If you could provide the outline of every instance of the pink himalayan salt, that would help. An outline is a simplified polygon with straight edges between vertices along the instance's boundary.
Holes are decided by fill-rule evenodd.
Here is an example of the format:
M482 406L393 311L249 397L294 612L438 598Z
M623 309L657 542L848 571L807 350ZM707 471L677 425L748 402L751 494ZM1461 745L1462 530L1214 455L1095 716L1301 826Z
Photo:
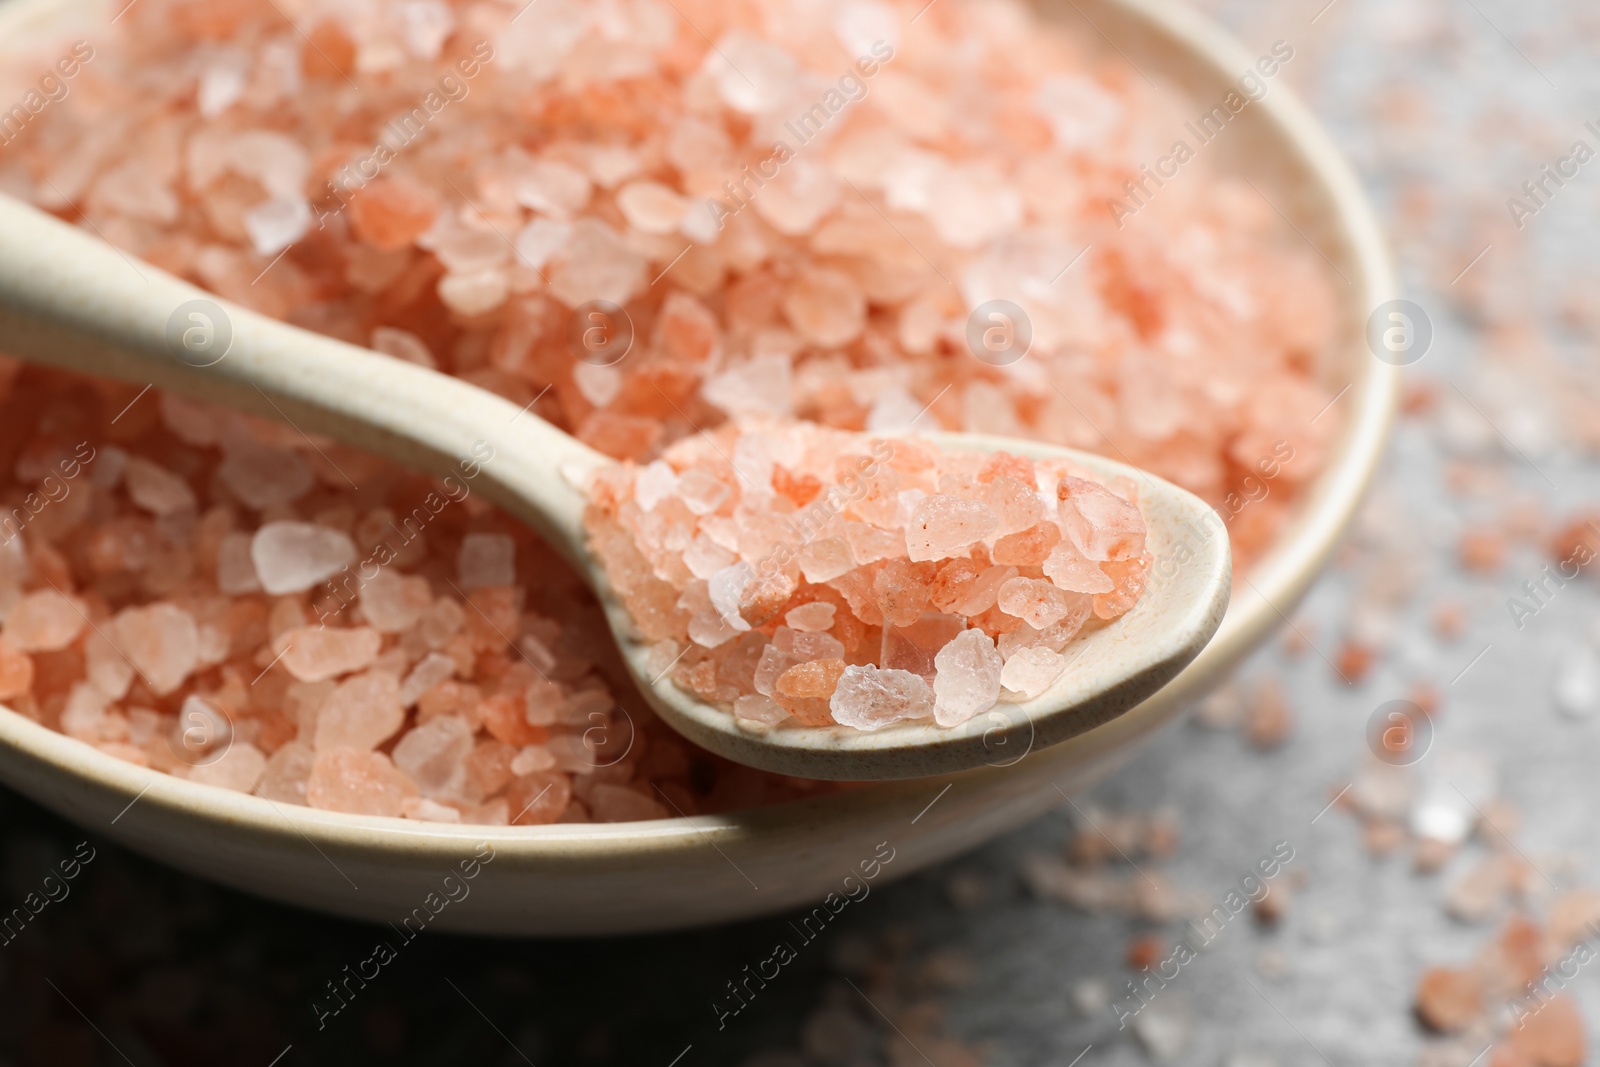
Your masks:
M244 793L253 792L266 769L267 757L255 746L249 742L235 739L221 758L189 768L186 776L191 781Z
M899 721L926 718L934 712L934 693L922 677L904 670L878 668L870 665L846 667L830 700L830 709L835 722L866 731L876 730Z
M998 518L989 506L981 502L943 494L936 494L923 499L916 508L907 527L905 539L909 558L914 561L937 560L954 556L961 550L990 535L998 525Z
M473 729L462 719L455 716L441 716L418 726L404 734L393 748L392 757L396 766L407 774L426 797L436 797L458 793L466 777L465 761L473 748Z
M789 288L783 303L783 310L790 324L805 339L821 346L838 347L856 338L866 324L866 300L859 286L848 274L829 268L815 268L803 272Z
M1109 593L1115 588L1115 584L1106 572L1092 560L1086 558L1080 550L1070 540L1056 544L1042 564L1042 570L1060 589L1090 594Z
M31 658L11 641L0 637L0 700L10 699L27 693L33 684L34 668Z
M301 498L314 487L315 478L309 466L292 450L268 447L247 439L231 441L225 446L225 457L216 474L242 503L257 511L289 504Z
M120 699L126 695L135 676L134 667L125 654L118 649L102 629L85 634L83 639L85 670L88 681L111 700Z
M463 589L513 585L516 579L515 556L515 544L511 537L502 534L472 533L463 538L457 559L458 578Z
M1032 646L1017 650L1006 659L1000 677L1002 687L1029 699L1039 696L1061 676L1065 666L1064 659L1060 654L1042 646Z
M146 607L125 609L113 619L108 635L111 642L127 659L150 690L157 695L164 695L177 689L197 667L199 654L199 633L193 616L187 611L169 603L158 603Z
M308 804L307 795L307 783L316 758L316 751L303 741L293 740L278 748L268 759L255 789L257 794L271 800L304 805Z
M825 632L831 628L836 610L833 604L821 601L815 601L792 609L785 616L785 624L796 631L807 632Z
M218 546L217 554L216 582L220 592L230 595L238 595L259 591L261 587L251 554L252 535L241 532L230 532L224 536Z
M1082 595L1070 593L1059 588L1051 582L1018 576L1009 580L1001 586L997 596L997 606L1006 613L1022 619L1032 627L1042 630L1066 616L1072 611L1074 604L1083 600Z
M948 727L958 725L993 707L1000 697L1003 663L992 639L980 630L970 629L963 632L942 648L935 658L937 672L933 684L935 699L934 719L941 726Z
M460 809L448 806L424 797L403 799L401 807L401 817L409 819L434 822L457 823L462 822L462 813Z
M411 670L405 677L400 688L400 700L403 706L409 708L416 704L423 694L453 677L457 668L457 663L453 658L438 652L428 652ZM530 699L533 692L530 687Z
M381 633L399 633L410 629L419 621L432 602L432 597L426 580L419 577L405 575L389 568L380 568L373 577L364 581L360 589L360 602L362 613L369 624Z
M139 506L157 516L167 516L196 509L196 495L185 480L154 462L135 456L128 461L123 476L130 498Z
M909 626L884 625L878 661L883 668L906 670L931 682L935 674L935 655L966 627L962 616L927 611Z
M382 637L376 630L366 627L343 629L327 627L302 627L283 632L274 641L274 647L282 657L283 667L300 681L313 682L337 677L364 669L376 660L382 644Z
M771 725L776 725L789 717L789 712L770 697L761 693L739 695L733 705L733 713L736 719Z
M82 608L70 598L52 589L32 592L19 600L5 617L3 636L12 647L23 652L57 651L70 645L85 628L87 620Z
M309 806L354 814L400 816L405 799L417 796L417 786L382 753L347 747L334 747L318 750L306 783L306 795Z
M555 822L567 808L571 799L571 782L564 773L551 771L536 771L514 779L505 790L510 823L514 825L541 825Z
M331 577L356 559L355 545L348 534L328 527L296 521L269 522L256 531L251 544L251 554L261 584L268 593L279 595L304 591Z
M1066 536L1085 557L1092 560L1122 560L1136 557L1144 550L1144 524L1136 506L1099 484L1068 475L1061 480L1057 491L1059 503L1059 521Z
M313 745L319 752L336 748L373 749L393 735L404 723L405 713L400 701L399 684L391 673L373 670L347 679L334 689L317 712Z

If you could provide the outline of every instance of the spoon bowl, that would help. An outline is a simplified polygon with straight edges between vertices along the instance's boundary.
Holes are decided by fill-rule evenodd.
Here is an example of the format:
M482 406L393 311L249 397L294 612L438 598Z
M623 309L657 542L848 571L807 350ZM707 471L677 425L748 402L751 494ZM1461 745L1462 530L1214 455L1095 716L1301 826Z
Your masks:
M966 434L937 434L933 443L947 449L1021 452L1037 458L1066 458L1106 479L1121 476L1137 480L1154 580L1131 612L1067 645L1067 670L1044 694L1023 703L1001 704L955 728L908 723L870 733L843 726L758 728L696 700L651 666L650 656L597 560L586 549L584 485L597 468L613 462L525 409L467 382L277 321L220 300L147 264L137 265L89 234L11 198L0 197L0 337L14 356L62 368L167 389L283 422L305 434L325 435L440 476L469 477L496 503L534 528L583 576L599 598L637 688L667 723L705 749L753 767L803 777L854 781L928 776L1012 760L1097 726L1134 706L1171 679L1198 654L1221 623L1232 579L1227 534L1217 514L1199 498L1151 475L1094 455L1023 441Z

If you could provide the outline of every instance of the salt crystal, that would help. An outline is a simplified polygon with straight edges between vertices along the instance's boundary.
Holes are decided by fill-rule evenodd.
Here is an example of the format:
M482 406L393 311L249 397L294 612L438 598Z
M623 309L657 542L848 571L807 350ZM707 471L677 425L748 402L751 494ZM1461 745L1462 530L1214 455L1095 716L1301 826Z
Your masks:
M771 725L776 725L789 717L789 712L768 696L757 693L740 695L735 701L733 707L733 713L736 719Z
M423 797L408 797L401 802L401 817L414 820L457 824L463 821L462 812L457 808Z
M793 381L790 357L778 354L767 354L729 365L720 372L709 377L701 388L701 396L732 416L788 416L793 409Z
M641 508L648 512L653 510L663 501L677 492L677 477L671 466L663 461L657 460L641 468L635 479L634 486L635 498Z
M226 534L218 544L216 585L221 593L237 596L261 590L251 553L252 535L236 531Z
M756 211L780 233L796 236L811 233L818 224L838 203L841 197L841 184L829 168L808 158L802 157L790 161L753 201Z
M712 605L722 618L727 626L736 631L749 630L749 626L740 613L743 596L755 578L754 571L748 563L740 561L725 568L712 575L707 584Z
M999 698L1004 664L991 638L980 629L970 629L963 632L944 646L935 657L936 676L933 683L935 698L935 719L939 726L956 726L993 707Z
M846 667L830 700L830 710L837 723L866 731L876 730L900 721L925 718L934 712L934 694L922 677L904 670L880 669L871 665Z
M515 557L515 541L507 534L471 533L463 538L457 557L457 571L461 586L465 589L513 585L516 580Z
M781 625L773 634L772 646L781 652L805 660L842 658L845 650L843 644L826 632L813 632L797 631Z
M951 557L992 533L999 522L994 513L985 503L945 494L934 494L924 499L918 506L906 531L906 542L909 558L914 561L938 560Z
M935 612L926 612L910 625L901 626L885 623L878 661L883 668L903 669L931 681L935 674L935 655L965 628L965 621L959 616Z
M402 706L409 708L415 705L422 694L439 684L452 678L456 670L456 662L452 657L436 652L430 652L420 660L403 681L399 696Z
M363 615L372 627L383 633L399 633L416 625L433 601L426 578L402 575L391 568L382 568L360 585L360 603Z
M536 217L518 232L514 240L514 246L519 261L533 270L540 271L560 252L567 246L573 235L572 223L543 217Z
M241 50L229 48L222 51L202 70L195 103L202 117L212 118L224 113L243 94L250 65L250 56Z
M302 196L267 199L244 213L243 221L256 253L261 256L272 257L292 245L307 233L313 221L310 205Z
M644 260L628 247L617 231L598 219L585 218L574 223L572 236L548 273L552 293L566 305L576 308L587 302L603 300L620 306L626 304L646 283Z
M457 793L465 779L465 760L473 747L473 730L460 718L453 716L441 716L416 727L403 735L395 745L392 754L395 765L414 781L423 795L436 798Z
M131 499L140 507L158 516L166 516L185 511L194 511L197 506L196 496L187 482L176 474L140 456L132 456L125 467L124 478Z
M9 641L0 637L0 700L10 699L26 694L32 685L34 677L34 668L31 658ZM89 679L95 681L92 670ZM114 697L122 694L107 694Z
M283 745L270 756L254 789L255 793L268 799L285 803L306 804L306 786L316 755L311 746L302 741L294 740Z
M579 361L572 368L573 380L579 391L588 402L598 408L605 408L621 393L625 378L619 368L609 365L600 365Z
M265 772L268 761L266 755L251 742L235 739L221 758L188 768L187 776L190 781L249 794L256 789Z
M19 600L5 617L3 636L12 647L23 652L56 651L65 648L75 640L85 627L87 620L83 610L75 600L52 589L31 593Z
M834 348L848 343L860 334L866 323L866 302L858 284L843 272L827 268L818 268L803 272L790 284L783 301L783 309L789 322L800 335L820 346Z
M1022 619L1035 629L1042 630L1066 616L1080 599L1049 582L1019 576L1011 579L1001 586L997 596L997 604L1001 611Z
M796 631L807 632L825 632L831 628L836 611L835 605L822 601L816 601L791 609L785 616L785 624Z
M444 44L457 26L453 9L441 0L403 0L392 8L393 16L400 25L402 39L409 54L418 59L431 60L438 58Z
M528 167L517 188L516 194L518 202L539 212L560 219L569 218L583 208L590 196L589 180L580 170L557 160L541 160L534 162Z
M351 677L337 686L318 711L315 725L313 745L320 752L337 748L372 749L393 735L404 722L405 713L400 701L399 682L388 672L370 671Z
M386 326L375 327L371 336L371 347L376 351L430 369L437 369L437 361L429 348L423 340L409 331Z
M1060 527L1078 551L1091 560L1122 560L1137 557L1143 550L1145 539L1145 524L1137 508L1101 485L1079 478L1069 476L1062 479L1057 490Z
M732 109L749 114L769 112L790 101L798 82L798 72L794 58L778 45L760 39L742 30L736 30L724 35L706 57L707 68L715 78L718 91L724 103Z
M251 546L251 555L261 584L268 594L279 595L304 591L335 574L355 560L356 550L351 538L341 531L304 522L281 521L264 524L255 534Z
M848 54L854 57L863 57L875 54L874 47L887 45L891 50L899 48L900 38L899 18L893 7L878 0L850 0L838 8L833 18L832 29Z
M471 317L482 315L499 307L505 302L508 294L508 277L498 266L464 273L448 273L438 282L437 291L442 302L462 316Z
M126 656L150 690L157 695L164 695L177 689L197 666L199 651L199 633L193 615L170 603L156 603L143 608L126 608L115 616L107 636L122 654Z
M685 565L697 579L708 579L717 572L733 564L736 558L733 553L716 544L704 534L699 534L684 550L682 559Z
M1045 575L1058 587L1064 590L1089 594L1109 593L1115 588L1113 581L1093 560L1087 559L1072 541L1062 541L1053 547L1042 566Z
M291 450L272 448L247 440L235 440L226 445L224 460L218 468L218 475L240 501L258 511L285 505L298 500L313 488L315 479L309 467Z
M689 208L689 203L670 188L657 182L645 180L632 182L620 189L616 196L617 205L630 225L641 232L651 234L667 234L676 230Z
M382 753L352 748L333 748L317 751L306 785L306 801L312 807L355 814L399 817L406 799L417 795L417 786Z
M1048 689L1063 672L1065 664L1063 657L1047 648L1035 646L1019 650L1005 661L1001 674L1001 685L1006 689L1020 694L1027 699L1033 699Z
M376 659L381 647L382 637L376 630L366 627L343 629L323 627L304 627L285 632L274 639L274 647L281 656L280 663L298 680L310 682L333 678L366 668Z

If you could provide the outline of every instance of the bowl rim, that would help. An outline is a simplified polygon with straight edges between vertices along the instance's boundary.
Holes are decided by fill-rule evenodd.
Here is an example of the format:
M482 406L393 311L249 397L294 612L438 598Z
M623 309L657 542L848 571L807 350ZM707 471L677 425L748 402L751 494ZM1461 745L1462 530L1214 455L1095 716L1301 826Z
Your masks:
M656 854L668 859L733 841L798 831L823 823L833 826L923 807L934 779L916 778L869 783L845 791L721 813L625 823L554 824L528 827L437 823L325 811L197 783L114 757L0 705L0 742L37 772L89 786L113 824L138 803L255 838L297 839L358 855L451 860L483 840L529 866L556 863L596 867L625 855ZM1194 695L1260 643L1281 622L1314 581L1349 524L1381 457L1399 399L1399 368L1370 357L1335 401L1349 400L1343 428L1324 468L1298 503L1297 511L1270 550L1238 578L1226 616L1211 642L1177 678L1138 707L1052 749L1094 754L1121 748L1174 717L1185 704L1171 694ZM1286 85L1252 104L1331 203L1349 263L1359 273L1351 299L1373 308L1397 295L1394 274L1381 230L1354 173L1311 112ZM1172 0L1098 0L1190 52L1218 75L1249 68L1256 57L1208 18ZM969 789L983 789L1006 768L985 768L951 776ZM14 17L25 19L57 6L58 0L8 0Z

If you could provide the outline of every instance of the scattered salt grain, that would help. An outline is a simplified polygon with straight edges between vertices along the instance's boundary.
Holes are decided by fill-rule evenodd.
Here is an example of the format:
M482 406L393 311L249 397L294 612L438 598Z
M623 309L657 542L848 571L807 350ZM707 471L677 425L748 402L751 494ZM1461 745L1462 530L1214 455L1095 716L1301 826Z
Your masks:
M255 533L251 545L251 555L259 579L266 592L275 596L305 591L335 574L355 560L355 545L347 534L335 529L303 522L282 521L265 524Z

